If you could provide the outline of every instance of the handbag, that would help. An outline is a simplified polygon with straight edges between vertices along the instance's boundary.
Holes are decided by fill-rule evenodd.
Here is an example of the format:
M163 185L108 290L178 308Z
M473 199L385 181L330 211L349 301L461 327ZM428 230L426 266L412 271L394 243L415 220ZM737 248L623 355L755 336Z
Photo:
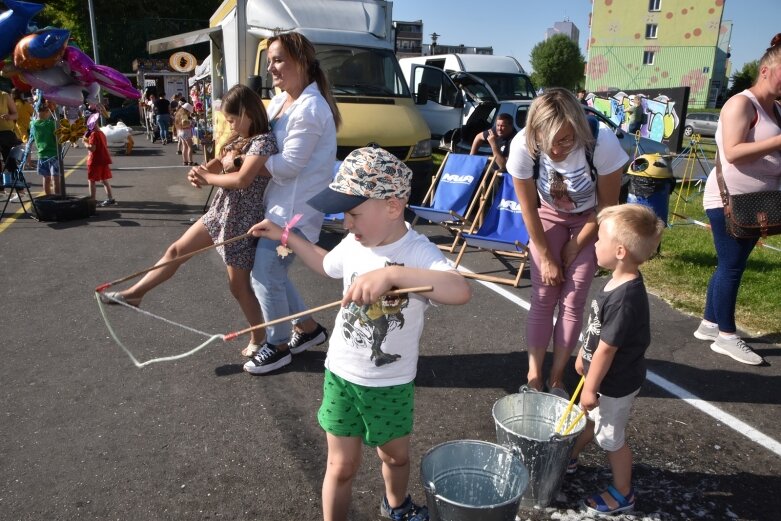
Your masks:
M720 159L717 151L716 160L716 175L724 211L727 232L736 239L751 239L764 238L770 235L781 234L781 191L775 190L733 195L729 194L722 172Z

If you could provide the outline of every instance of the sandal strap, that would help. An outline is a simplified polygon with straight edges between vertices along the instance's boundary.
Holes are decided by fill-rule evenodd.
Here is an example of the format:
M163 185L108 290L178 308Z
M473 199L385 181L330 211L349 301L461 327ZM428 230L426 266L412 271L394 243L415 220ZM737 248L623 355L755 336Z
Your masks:
M630 491L626 497L622 495L612 484L607 487L607 491L613 498L618 504L618 508L623 507L634 503L634 491L630 487Z

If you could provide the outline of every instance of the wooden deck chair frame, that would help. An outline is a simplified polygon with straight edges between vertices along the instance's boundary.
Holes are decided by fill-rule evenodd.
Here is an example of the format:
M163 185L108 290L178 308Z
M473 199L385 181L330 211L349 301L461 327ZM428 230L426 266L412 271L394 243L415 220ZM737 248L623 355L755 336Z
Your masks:
M492 173L495 166L495 159L490 157L481 173L481 178L463 216L452 210L449 212L453 220L436 223L447 229L453 236L453 241L449 244L437 244L438 248L449 253L454 253L461 239L461 235L466 227L470 225L472 217L483 202L489 187L489 182L492 178ZM438 182L447 164L447 161L452 152L448 152L442 162L438 170L432 180L428 190L419 206L424 206L433 202ZM417 214L411 224L411 228L416 225L420 218Z
M468 278L509 285L518 287L528 260L529 252L528 246L517 240L513 243L507 242L508 247L514 246L516 250L508 249L485 248L477 246L471 246L465 238L454 263L455 268L459 266L468 248L473 247L479 250L489 251L507 266L509 271L514 268L504 261L503 257L520 260L515 276L504 277L488 274L461 270L462 275ZM497 170L492 176L487 188L486 193L481 199L481 204L477 211L477 215L467 230L460 233L463 239L463 234L472 235L482 226L483 218L488 209L493 202L493 196L498 194L489 194L489 192L495 192L497 181L501 179L502 175L508 175ZM526 225L521 221L522 226Z

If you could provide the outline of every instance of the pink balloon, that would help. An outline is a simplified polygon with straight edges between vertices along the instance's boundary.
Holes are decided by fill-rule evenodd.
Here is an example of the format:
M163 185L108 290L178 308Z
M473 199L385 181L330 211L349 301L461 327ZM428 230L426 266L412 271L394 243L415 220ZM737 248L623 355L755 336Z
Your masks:
M118 96L134 99L140 98L140 92L135 88L127 77L112 68L100 65L95 65L92 71L97 82L107 91Z
M88 85L96 81L95 77L92 70L96 65L90 57L76 47L68 46L65 50L63 59L70 71L71 76L79 83L83 85Z

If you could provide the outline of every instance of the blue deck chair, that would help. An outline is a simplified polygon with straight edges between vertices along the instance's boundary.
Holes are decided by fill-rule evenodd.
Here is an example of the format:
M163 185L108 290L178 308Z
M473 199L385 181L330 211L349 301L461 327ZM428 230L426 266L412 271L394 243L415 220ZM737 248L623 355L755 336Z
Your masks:
M420 206L409 206L416 216L412 223L413 227L420 218L441 225L455 235L451 245L439 245L440 249L453 253L460 239L460 233L468 225L471 215L477 207L485 185L485 181L489 176L483 174L488 170L487 166L494 163L489 156L448 153L444 160Z
M324 219L324 225L328 225L337 226L340 228L343 223L344 219L344 213L338 213L334 214L325 214ZM334 165L333 172L333 176L335 177L343 161L336 160Z
M525 226L511 176L497 172L493 177L491 185L496 187L490 206L484 202L477 215L484 215L480 228L475 231L477 220L469 232L461 234L464 242L455 262L456 267L460 264L464 254L469 247L490 251L512 269L512 265L504 258L521 259L515 275L508 277L479 273L462 272L465 277L518 286L528 257L529 234Z

